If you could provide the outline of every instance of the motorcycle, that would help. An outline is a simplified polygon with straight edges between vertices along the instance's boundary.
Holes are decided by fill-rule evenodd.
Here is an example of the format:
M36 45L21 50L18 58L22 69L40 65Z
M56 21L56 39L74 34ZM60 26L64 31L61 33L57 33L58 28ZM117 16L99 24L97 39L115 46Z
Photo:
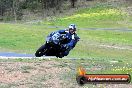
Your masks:
M44 55L47 56L57 56L55 57L60 58L64 57L63 52L65 52L66 48L64 47L64 43L66 40L66 39L65 35L55 34L57 35L55 35L51 37L47 37L46 41L47 42L43 45L36 51L35 55L36 57L40 57Z

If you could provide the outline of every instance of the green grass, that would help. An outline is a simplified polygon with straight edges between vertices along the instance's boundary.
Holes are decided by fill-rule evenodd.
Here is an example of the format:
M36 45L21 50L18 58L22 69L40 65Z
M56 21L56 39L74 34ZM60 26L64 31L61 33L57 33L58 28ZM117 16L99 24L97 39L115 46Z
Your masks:
M115 43L116 44L120 44L131 45L132 43L131 35L132 33L130 32L115 31L111 31L105 30L107 31L103 30L86 30L88 31L84 30L80 30L78 31L79 37L80 35L83 41L85 40L85 42L90 41L88 40L99 42L105 42L111 44Z
M114 46L112 45L123 47L131 46L132 42L131 36L132 34L132 32L111 31L110 31L100 30L78 30L78 34L81 39L80 40L74 50L73 49L69 55L69 57L82 58L125 58L130 59L132 56L131 50L123 49L123 50L111 48L103 47L101 47L99 46L103 44L106 45ZM46 36L51 32L59 29L54 28L49 28L45 26L41 25L34 25L16 24L10 24L2 23L4 24L0 24L0 47L2 52L2 49L5 49L5 51L11 51L20 52L33 53L43 44L44 44Z
M67 27L71 22L77 24L78 28L78 34L81 39L80 40L75 48L75 49L70 52L69 57L80 58L99 58L97 59L103 58L107 59L112 58L110 59L116 58L121 59L130 59L132 56L131 50L127 48L131 47L132 43L132 37L131 39L132 32L115 31L105 30L81 30L81 28L121 28L128 27L128 24L124 24L124 20L128 20L128 15L117 7L112 7L114 6L99 4L101 5L96 5L90 8L86 8L78 11L69 16L65 16L60 18L56 18L56 20L52 21L48 21L40 22L36 24L17 24L1 23L0 26L0 51L12 51L19 52L34 53L41 45L45 43L45 39L47 35L51 32L60 29L54 28L48 28L49 25L62 26ZM111 47L108 48L107 46L113 46L110 48ZM118 49L116 48L111 48L113 47L118 47ZM127 49L119 49L121 48L125 48ZM42 25L44 24L49 24L47 25ZM101 46L99 45L105 45L105 46Z
M66 26L72 23L74 23L78 25L78 27L85 28L118 28L125 27L129 27L131 26L122 22L123 21L129 19L127 16L129 15L127 13L122 11L123 10L118 9L118 6L116 7L111 6L107 5L103 5L103 4L101 5L96 5L90 8L87 8L80 10L69 16L59 17L61 18L56 18L56 20L49 22L48 23L48 24L55 25Z
M81 38L76 47L78 47L74 49L70 55L71 55L75 57L77 56L75 55L77 55L83 58L83 57L86 58L91 58L89 57L98 58L108 58L106 59L111 58L131 58L132 56L131 50L123 49L125 50L119 49L103 47L100 47L100 45L109 45L114 47L115 46L121 46L118 48L122 48L130 45L132 44L131 40L132 41L131 37L132 33L130 32L123 32L107 31L102 31L104 30L100 31L94 30L95 31L87 30L89 31L83 30L79 30L78 33Z
M18 51L16 50L22 51L26 51L26 50L31 53L32 52L33 52L42 44L44 44L44 41L46 37L48 34L49 33L55 30L56 29L48 29L44 26L29 25L17 24L0 24L0 46L1 48L5 48L10 50L10 49L14 50Z

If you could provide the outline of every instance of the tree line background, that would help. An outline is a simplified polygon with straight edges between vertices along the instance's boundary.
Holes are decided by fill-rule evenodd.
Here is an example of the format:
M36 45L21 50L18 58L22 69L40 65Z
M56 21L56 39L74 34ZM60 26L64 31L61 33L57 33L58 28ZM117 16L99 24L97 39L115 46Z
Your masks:
M30 15L33 16L45 18L45 17L53 15L53 16L57 13L63 13L63 10L68 9L66 8L70 9L79 7L75 4L79 4L78 5L82 2L85 2L83 3L90 1L98 1L103 2L108 0L0 0L0 21L13 21L11 20L15 21L25 19L29 19L27 18L26 17L27 13L30 17ZM132 1L130 0L124 0L127 1Z

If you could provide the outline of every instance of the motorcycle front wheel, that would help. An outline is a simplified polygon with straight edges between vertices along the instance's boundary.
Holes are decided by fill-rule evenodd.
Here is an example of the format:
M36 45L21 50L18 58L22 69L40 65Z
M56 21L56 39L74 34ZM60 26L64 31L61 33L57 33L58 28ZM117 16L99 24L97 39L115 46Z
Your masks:
M36 57L40 57L44 55L47 49L46 50L46 45L42 45L36 52L35 55Z

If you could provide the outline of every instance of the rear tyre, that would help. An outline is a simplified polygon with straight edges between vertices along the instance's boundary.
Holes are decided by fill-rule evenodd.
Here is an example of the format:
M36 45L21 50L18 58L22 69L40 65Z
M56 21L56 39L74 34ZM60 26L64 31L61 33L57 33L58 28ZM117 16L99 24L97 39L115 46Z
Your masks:
M46 50L46 45L42 45L36 52L35 55L36 57L40 57L44 55L47 49Z

